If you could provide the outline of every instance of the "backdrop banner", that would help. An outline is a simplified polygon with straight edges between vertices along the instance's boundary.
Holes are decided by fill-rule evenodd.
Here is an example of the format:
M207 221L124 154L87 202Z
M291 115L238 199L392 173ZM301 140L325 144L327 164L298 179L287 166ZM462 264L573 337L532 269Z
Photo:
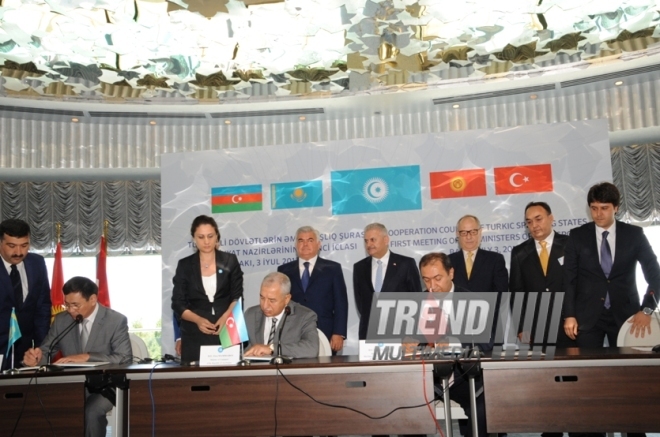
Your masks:
M457 250L456 222L464 214L473 214L481 219L483 230L482 248L502 253L508 261L511 249L528 238L524 221L524 206L531 201L546 201L553 210L556 231L563 233L588 221L587 190L594 183L612 180L607 120L597 120L519 127L373 138L262 147L250 147L186 153L165 154L161 156L163 295L163 353L173 352L171 296L173 277L178 260L193 253L194 247L190 233L191 222L199 214L213 215L221 229L221 249L236 254L245 274L244 288L245 308L258 304L260 283L266 273L275 271L278 265L296 259L295 232L299 226L311 225L320 231L322 243L321 256L341 263L349 295L349 333L343 354L356 354L358 320L352 288L352 265L366 256L363 241L363 229L368 223L379 222L388 227L391 251L417 259L431 251L453 252Z

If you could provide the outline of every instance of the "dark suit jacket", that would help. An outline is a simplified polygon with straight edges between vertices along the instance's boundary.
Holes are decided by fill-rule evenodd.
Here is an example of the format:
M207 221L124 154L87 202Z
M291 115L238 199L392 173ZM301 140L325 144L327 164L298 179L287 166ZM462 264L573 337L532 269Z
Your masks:
M457 286L468 289L472 292L492 292L503 293L508 291L508 274L504 258L501 254L487 250L479 249L474 260L472 272L470 279L468 281L464 256L462 249L449 255L452 266L454 269L454 277L453 281Z
M219 319L233 301L240 299L243 294L243 274L236 255L216 250L216 276L217 284L213 302L210 301L204 289L198 252L179 260L173 281L172 308L174 312L179 319L182 339L182 361L187 363L199 360L200 346L205 345L220 344L218 335L207 335L200 332L196 324L180 319L183 312L188 309L214 323Z
M414 259L409 257L397 254L390 251L390 255L382 287L381 292L422 292L419 270ZM357 309L360 315L359 334L359 340L366 339L373 296L375 292L371 278L372 276L371 269L372 257L368 256L353 265L353 286Z
M565 251L565 286L564 317L576 317L579 330L589 330L595 326L601 314L606 295L609 291L612 313L619 329L629 317L644 307L655 308L654 297L647 293L641 306L636 283L636 263L640 263L645 278L650 290L660 291L660 268L656 257L648 241L640 227L617 221L614 260L609 278L605 277L600 264L596 238L595 223L591 222L571 230L570 235Z
M21 361L25 352L32 347L32 340L39 347L49 330L51 310L50 289L46 265L43 257L36 254L28 253L24 261L28 285L28 293L20 309L17 309L16 314L22 336L15 344L15 364ZM0 266L0 354L6 355L11 313L12 309L15 305L11 280L3 262ZM11 367L11 358L4 356L3 369Z
M84 353L90 353L89 362L108 362L116 364L132 363L132 350L128 331L127 318L122 314L98 304L99 309L91 329L85 350L81 347L79 330L77 326L65 335L53 349L53 356L60 350L64 357ZM53 341L58 335L69 327L73 320L67 312L62 312L57 315L41 347L43 355L40 364L45 364L47 360L47 352Z
M310 358L317 357L319 352L319 335L317 329L317 317L315 313L309 309L294 302L290 302L289 305L291 312L286 318L281 336L282 348L282 355L294 358ZM245 316L249 339L249 344L248 348L255 344L265 344L264 335L264 324L266 319L259 305L250 308L246 311ZM275 336L274 347L276 351L283 322L280 322Z
M316 312L318 328L330 339L332 335L347 336L348 309L347 291L341 266L339 263L318 257L314 267L310 274L310 279L307 291L303 292L298 258L297 260L278 266L278 271L288 276L291 282L291 292L292 300Z
M554 302L554 293L563 291L564 272L563 259L561 264L560 259L564 257L564 249L569 237L555 232L549 256L547 275L544 275L534 239L530 238L526 241L514 247L511 253L511 261L509 286L512 303L517 299L523 299L523 308L517 333L523 332L523 325L526 313L526 307L528 293L537 293L548 292L553 294L550 300L551 309ZM565 334L563 328L563 318L558 319L558 336L556 340L547 343L555 343L562 347L577 346ZM537 310L534 316L531 334L533 339L536 332L535 328L538 317L539 299L536 306ZM546 325L551 324L547 320Z

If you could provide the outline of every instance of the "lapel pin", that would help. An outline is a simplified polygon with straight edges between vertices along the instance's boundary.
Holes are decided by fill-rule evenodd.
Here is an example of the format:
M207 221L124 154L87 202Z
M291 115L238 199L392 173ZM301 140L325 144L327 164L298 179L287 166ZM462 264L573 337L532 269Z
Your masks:
M218 271L219 274L222 274L223 272L222 268L221 270L220 268Z

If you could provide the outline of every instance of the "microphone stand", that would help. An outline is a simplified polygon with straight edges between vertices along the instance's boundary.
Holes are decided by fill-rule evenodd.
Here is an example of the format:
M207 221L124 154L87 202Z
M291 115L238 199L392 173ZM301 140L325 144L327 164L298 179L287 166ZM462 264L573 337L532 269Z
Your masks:
M281 324L279 333L278 338L277 355L271 359L270 364L274 364L278 365L283 364L292 364L292 359L288 357L282 356L282 350L281 339L284 326L287 318L291 311L290 307L287 305L284 310L285 310L285 314Z
M51 364L52 353L54 348L58 345L62 338L66 335L76 326L84 320L82 315L78 314L72 323L61 333L57 336L51 344L47 352L47 365L41 366L39 370L45 372L60 371L64 369L60 366Z

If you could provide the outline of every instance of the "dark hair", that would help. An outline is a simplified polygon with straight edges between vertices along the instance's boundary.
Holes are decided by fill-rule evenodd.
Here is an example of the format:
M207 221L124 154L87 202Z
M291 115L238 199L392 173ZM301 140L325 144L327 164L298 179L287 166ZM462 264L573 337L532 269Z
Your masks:
M5 235L17 238L29 237L30 233L30 226L25 221L18 219L8 219L0 223L0 240L2 240Z
M444 253L438 252L432 252L425 255L420 259L419 265L420 273L422 268L430 264L438 262L442 264L444 268L447 273L452 269L452 265L449 256Z
M588 193L587 200L588 205L594 202L605 203L611 203L614 207L618 207L620 203L620 193L618 189L614 184L607 182L602 182L594 185L590 188Z
M539 202L530 202L526 205L525 210L525 215L529 208L539 206L543 208L548 214L548 215L552 214L550 206L545 202Z
M215 220L211 217L204 215L198 215L193 221L191 227L191 236L194 238L197 228L202 225L209 225L213 227L217 235L218 241L220 240L220 232L217 224Z
M88 278L79 276L75 276L77 277L73 277L66 282L63 287L63 294L67 295L71 293L80 293L87 301L93 295L98 295L98 287L95 282Z

